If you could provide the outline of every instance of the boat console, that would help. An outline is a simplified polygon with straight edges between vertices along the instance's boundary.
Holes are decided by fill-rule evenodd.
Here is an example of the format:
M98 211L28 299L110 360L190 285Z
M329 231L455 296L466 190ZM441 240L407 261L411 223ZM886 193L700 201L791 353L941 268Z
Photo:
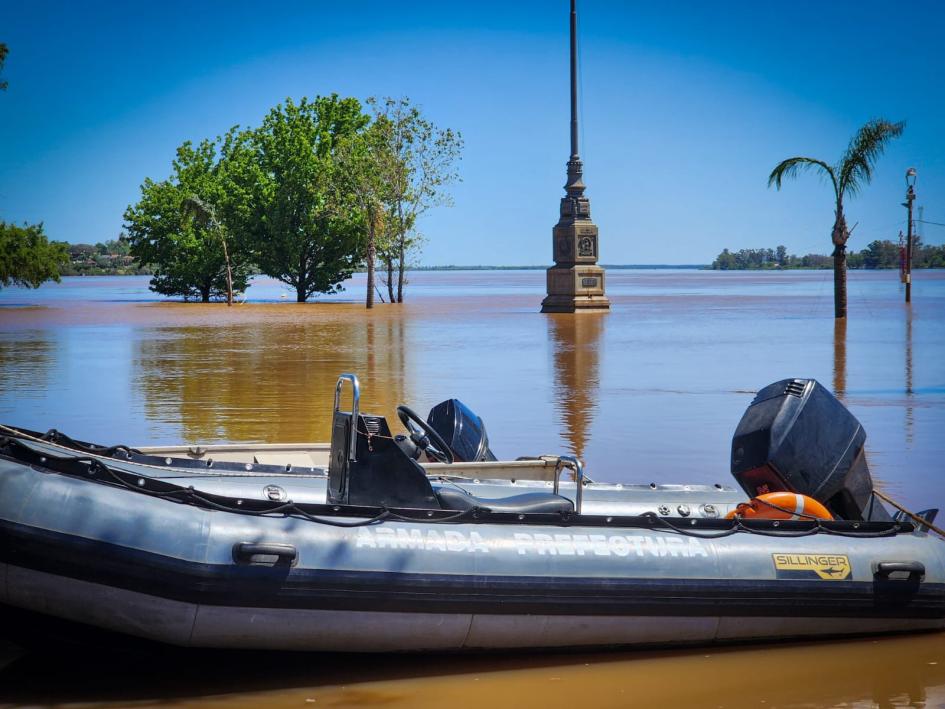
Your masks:
M328 474L328 503L333 504L468 511L479 507L499 512L526 513L573 512L576 506L570 499L557 494L560 471L556 471L554 492L532 492L494 499L481 499L456 486L434 487L418 460L424 454L440 463L494 461L482 420L456 398L435 406L426 421L403 404L396 410L409 435L392 436L385 417L360 413L360 389L357 376L343 373L336 384L332 423L332 434ZM347 381L353 397L350 411L340 410L341 391ZM583 471L578 461L573 461L578 474L578 506L583 480Z

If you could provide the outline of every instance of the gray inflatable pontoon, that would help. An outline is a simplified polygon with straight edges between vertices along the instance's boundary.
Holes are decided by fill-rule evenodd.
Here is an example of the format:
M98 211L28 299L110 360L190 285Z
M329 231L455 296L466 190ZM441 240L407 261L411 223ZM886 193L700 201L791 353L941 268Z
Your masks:
M482 421L458 400L443 401L425 420L404 406L397 410L410 435L392 436L385 419L360 413L357 378L344 374L336 387L332 437L326 466L208 457L205 448L175 457L154 450L95 446L60 435L0 426L0 603L65 620L180 646L345 651L391 651L675 644L910 631L945 628L945 545L920 522L890 516L874 497L863 451L865 436L857 420L814 380L785 380L760 390L733 438L732 470L741 487L686 485L615 485L588 481L578 460L566 456L502 463L490 452ZM801 509L775 509L783 519L743 516L748 498L776 491L805 495L826 505L834 520L813 518ZM341 411L339 396L346 381L354 388L351 411ZM551 480L522 479L525 469L549 471Z

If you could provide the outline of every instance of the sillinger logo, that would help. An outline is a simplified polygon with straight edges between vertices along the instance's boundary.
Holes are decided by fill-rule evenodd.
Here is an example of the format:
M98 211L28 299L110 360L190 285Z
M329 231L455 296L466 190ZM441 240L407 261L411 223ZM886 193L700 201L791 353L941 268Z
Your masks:
M794 579L817 578L824 580L843 580L849 577L853 569L847 555L819 554L798 554L774 553L772 556L778 579Z

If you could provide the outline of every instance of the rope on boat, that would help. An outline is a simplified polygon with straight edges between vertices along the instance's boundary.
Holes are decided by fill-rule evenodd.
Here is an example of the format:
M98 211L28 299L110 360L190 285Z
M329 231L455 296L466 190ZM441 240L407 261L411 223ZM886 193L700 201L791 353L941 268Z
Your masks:
M163 491L149 489L131 484L109 467L96 458L74 458L68 462L88 463L91 471L99 471L107 473L109 477L123 487L149 496L173 499L184 504L191 502L208 508L231 513L254 516L286 515L285 516L297 515L314 522L337 527L359 527L378 523L389 516L390 512L386 508L373 517L348 523L325 519L308 513L290 500L282 504L261 511L243 508L238 505L228 505L215 501L191 486Z
M776 504L768 500L763 499L761 495L751 499L752 502L756 501L776 510L786 514L791 518L791 516L806 518L810 520L817 520L822 519L815 515L796 510L789 509Z
M172 500L184 504L191 504L220 511L251 516L297 516L312 522L336 527L349 528L372 525L389 518L414 522L420 521L438 523L454 522L466 517L476 519L482 510L476 508L460 511L450 515L427 519L417 519L400 514L386 507L381 507L379 512L371 517L351 522L344 522L314 515L290 500L261 510L243 507L239 499L235 505L219 502L210 495L197 490L193 486L183 487L162 481L152 480L170 486L167 490L148 489L143 483L146 479L126 471L116 471L97 458L89 456L50 456L61 464L73 463L87 466L89 476L102 473L119 486L149 496ZM13 443L39 458L48 465L49 459L37 453L14 438L0 438L0 447ZM124 476L138 478L138 485L126 480Z
M93 450L84 450L83 446L64 434L52 429L42 436L34 436L26 432L0 423L0 431L16 438L20 438L60 449L69 453L73 453L74 449L46 437L53 433L58 434L59 440L66 439L73 442L78 449L93 455L102 455L106 457L114 457L104 454L108 450L123 450L137 454L147 458L152 458L156 456L141 453L138 449L132 448L122 445L117 445L110 448L97 448ZM222 473L207 469L199 469L198 475L202 477L270 477L283 474L279 472L246 472L242 470L223 469ZM124 462L130 463L137 467L149 468L161 472L162 477L166 475L168 469L168 465L157 465L139 460L130 459ZM324 474L310 474L291 471L292 478L323 478ZM177 470L189 471L191 468L178 468ZM254 463L254 469L264 467ZM194 477L191 472L184 477Z
M891 536L889 532L884 531L874 532L858 531L854 533L848 533L838 530L831 529L820 524L822 517L783 507L759 496L752 499L771 508L791 516L804 518L815 523L813 529L794 532L781 531L777 532L763 532L743 526L744 531L755 534L762 533L769 536L792 537L801 537L820 532L841 536L866 537L874 537ZM743 517L737 513L735 519L738 523ZM896 534L895 529L891 534Z
M82 452L109 457L114 457L116 452L121 451L130 456L131 453L141 454L140 450L121 444L106 447L93 444L86 445L79 442L54 428L52 428L38 439L42 441L57 444L63 447L74 449Z
M15 457L69 475L80 475L67 469L69 464L85 465L85 475L94 476L99 472L105 473L109 479L95 478L101 483L114 485L150 496L236 514L255 516L295 516L315 523L344 528L358 527L376 524L388 519L410 522L436 523L504 521L508 515L493 512L487 507L476 507L442 516L443 510L416 510L416 516L401 513L385 506L363 508L377 513L372 516L352 522L343 522L312 513L290 500L277 505L265 500L246 500L251 504L243 506L244 500L198 491L192 486L184 487L159 479L145 477L119 468L114 469L92 455L74 456L44 455L22 442L19 437L34 440L38 439L0 424L0 430L15 432L17 437L0 437L0 449L12 445L27 455ZM745 522L740 516L731 521L731 527L718 531L697 531L675 523L652 512L645 512L637 520L646 520L648 524L627 525L657 530L661 527L680 535L708 539L725 537L739 532L776 537L802 537L820 533L848 537L878 537L893 536L904 530L901 524L893 523L880 530L859 530L860 522L851 522L853 530L833 529L817 519L802 523L814 525L808 529L778 529L782 521L776 520L770 522L772 528L759 528ZM598 526L601 520L563 514L558 518L545 520L546 515L509 514L519 523L526 522L526 517L534 517L533 523L568 526L573 523ZM924 525L931 526L924 520L904 510L911 517ZM341 512L342 506L331 506L331 512ZM54 459L64 470L49 465ZM236 504L227 504L219 500L234 500ZM167 487L163 490L153 489L154 485ZM614 518L605 517L607 527ZM932 527L937 533L945 535L938 528ZM692 518L688 523L695 525L697 521ZM350 509L347 516L355 516ZM897 503L889 502L901 510ZM149 489L146 480L153 484Z
M684 536L708 539L722 538L738 532L743 532L763 536L787 538L811 536L820 533L837 536L856 538L869 538L894 536L902 530L896 524L887 529L875 531L857 530L848 532L841 530L833 529L822 524L822 520L815 518L810 520L814 525L809 529L798 530L768 529L758 529L744 524L742 517L738 516L731 521L733 526L729 529L713 533L697 532L671 522L669 518L662 517L652 512L646 512L641 516L655 520L664 526ZM780 527L780 520L772 520L772 527Z

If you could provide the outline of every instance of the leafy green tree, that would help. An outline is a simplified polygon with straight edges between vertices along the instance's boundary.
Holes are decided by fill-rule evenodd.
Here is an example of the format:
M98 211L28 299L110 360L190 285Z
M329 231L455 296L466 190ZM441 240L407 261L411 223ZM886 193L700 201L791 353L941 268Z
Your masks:
M712 263L711 268L715 270L730 270L736 268L735 263L734 255L730 252L728 248L724 248L717 258Z
M240 212L240 228L249 241L255 262L262 271L295 289L297 302L303 302L316 293L333 293L341 290L343 281L348 278L361 260L362 228L356 202L342 173L337 153L340 142L364 129L369 120L356 99L333 96L304 99L297 104L290 99L272 109L258 129L241 134L228 151L232 186L235 191L246 195L250 207Z
M356 206L364 233L364 255L366 267L366 308L373 308L376 285L375 273L378 250L384 253L390 253L390 245L386 239L388 232L386 228L387 214L386 206L390 199L391 186L387 179L397 169L393 164L399 157L390 151L386 138L388 126L382 118L375 121L364 130L350 135L339 141L337 154L343 188L350 193ZM387 282L390 291L390 277Z
M25 287L37 288L43 283L49 280L60 282L60 271L69 264L68 244L64 242L50 242L44 232L43 224L17 226L11 223L0 221L0 288L13 284Z
M914 267L921 268L945 268L945 245L936 246L923 244L920 236L917 236L914 246Z
M887 240L875 240L868 245L866 249L860 252L864 268L871 269L875 269L898 268L900 264L900 251L898 246Z
M396 302L403 302L407 253L420 245L420 237L414 229L418 218L432 207L451 205L451 196L444 190L449 184L460 179L457 166L463 146L462 134L448 128L440 129L422 115L419 109L406 98L398 99L386 98L382 100L372 98L367 101L374 113L374 126L385 146L385 152L389 157L379 165L380 177L388 186L387 207L388 247L380 254L386 265L388 289L391 301L395 300L392 283L395 264L397 269L397 285Z
M141 188L141 200L127 208L124 216L130 252L140 263L153 265L152 290L165 295L180 295L187 299L197 298L205 302L234 290L246 289L250 269L248 259L241 253L233 254L231 269L226 268L231 256L221 244L220 226L185 217L188 200L198 199L208 204L227 205L221 211L237 212L240 208L227 203L242 196L237 193L234 197L228 192L226 157L218 155L218 141L205 140L195 146L188 141L178 148L170 179L159 182L146 178Z
M206 228L219 239L222 247L226 267L227 303L228 307L233 305L233 282L232 269L225 230L223 226L217 218L215 206L193 195L184 198L182 205L183 216L193 219Z
M116 240L109 240L105 242L107 253L122 256L128 256L130 253L130 247L127 240L127 236L123 233L121 233Z
M880 157L889 141L901 135L905 126L904 122L892 123L884 119L873 119L860 128L850 142L846 151L836 165L832 166L823 161L808 157L793 157L779 163L770 174L768 184L780 189L784 177L795 177L800 170L815 170L828 177L834 191L835 205L835 220L831 235L833 246L835 318L845 318L847 313L846 262L846 246L850 233L847 227L844 211L844 198L854 196L871 180L876 161Z

